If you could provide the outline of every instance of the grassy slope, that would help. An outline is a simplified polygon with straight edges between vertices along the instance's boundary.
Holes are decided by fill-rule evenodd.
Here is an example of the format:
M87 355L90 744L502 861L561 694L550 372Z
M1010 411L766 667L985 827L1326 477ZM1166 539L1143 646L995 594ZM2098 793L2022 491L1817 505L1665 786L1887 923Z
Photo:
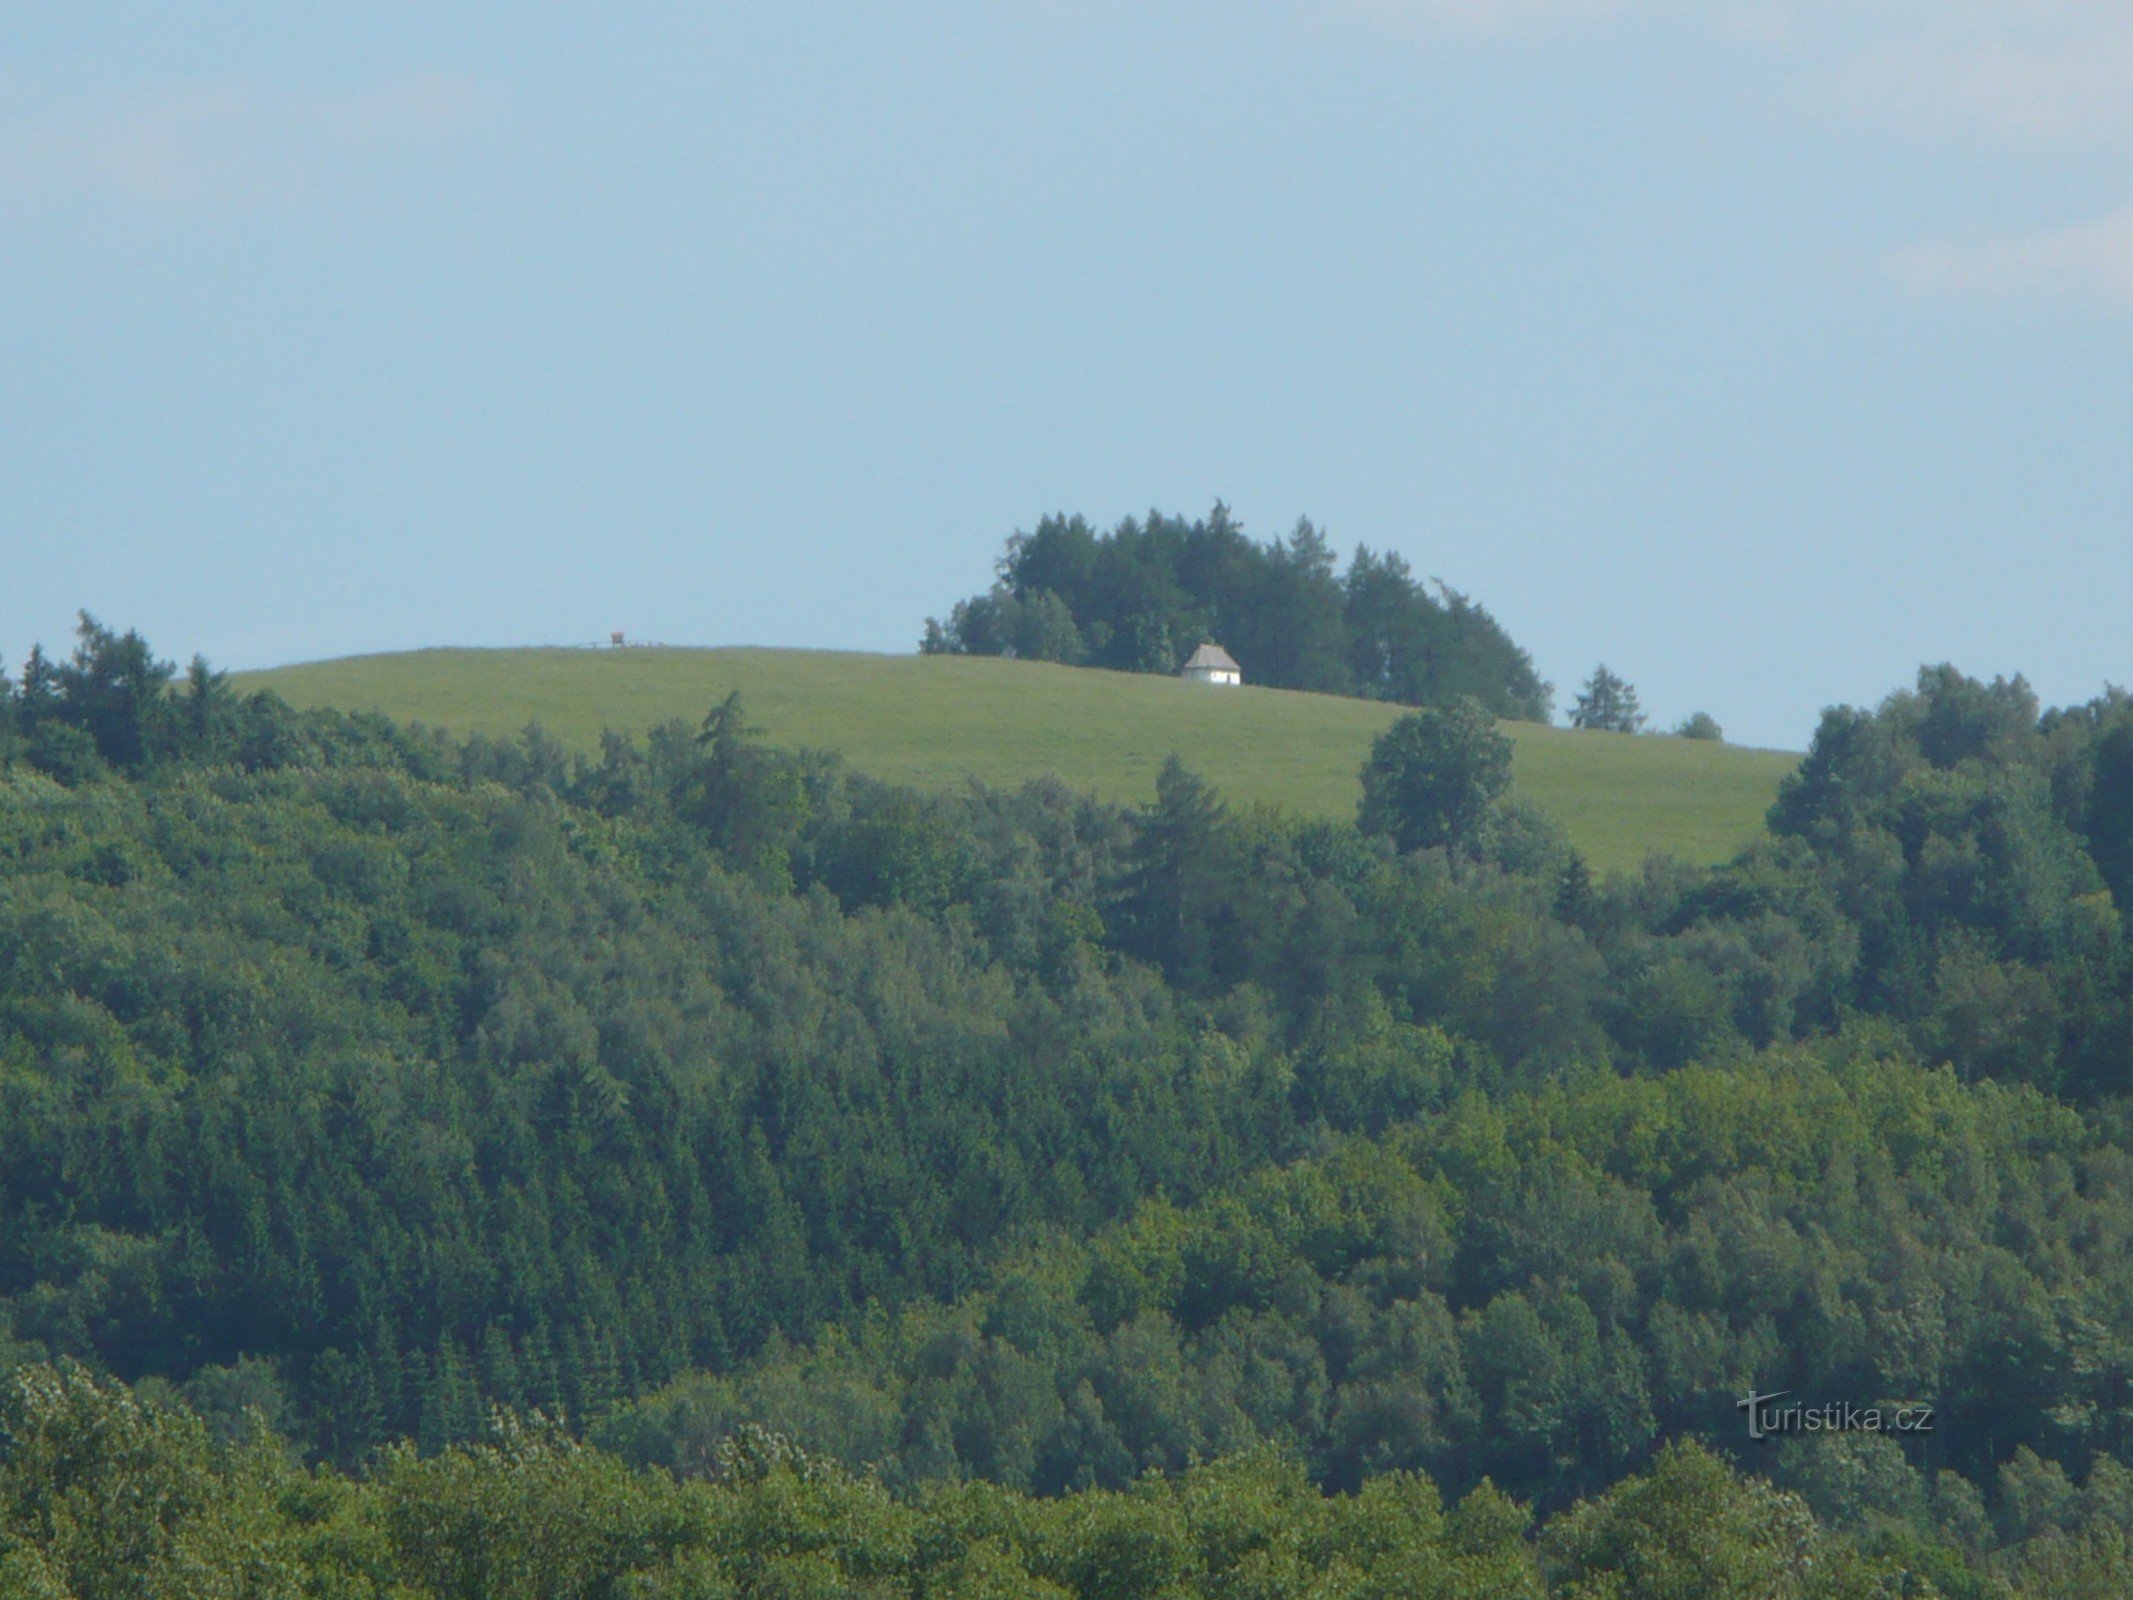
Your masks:
M1145 800L1162 761L1174 750L1235 803L1276 802L1313 814L1352 816L1358 793L1357 773L1373 736L1400 713L1371 702L1258 688L1220 689L1168 679L998 660L763 649L430 650L314 663L242 676L244 688L270 687L296 705L379 711L461 732L513 733L535 720L572 748L595 749L602 728L642 729L670 716L694 721L732 688L742 690L751 720L779 745L840 750L856 768L893 780L940 787L972 777L1007 786L1048 771L1109 799ZM1616 871L1659 849L1698 862L1720 859L1754 836L1793 755L1673 739L1639 738L1506 724L1517 745L1517 792L1556 815L1597 868Z

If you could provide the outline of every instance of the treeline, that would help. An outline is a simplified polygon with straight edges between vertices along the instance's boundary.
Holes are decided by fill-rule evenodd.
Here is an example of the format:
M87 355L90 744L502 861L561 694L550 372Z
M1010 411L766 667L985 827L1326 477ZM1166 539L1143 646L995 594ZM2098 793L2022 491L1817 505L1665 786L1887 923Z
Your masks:
M1323 1497L1294 1465L1265 1449L1112 1491L1037 1500L989 1484L947 1485L906 1500L756 1429L725 1440L709 1479L687 1482L625 1466L536 1419L498 1418L488 1440L425 1457L395 1449L362 1479L300 1470L258 1425L219 1443L197 1417L70 1369L33 1368L15 1375L0 1411L0 1592L43 1600L330 1596L343 1600L704 1600L866 1595L877 1600L1231 1600L1237 1596L1372 1600L1858 1600L1943 1594L2050 1600L2123 1595L2132 1579L2133 1474L2073 1490L2014 1541L1901 1546L1820 1523L1807 1502L1690 1444L1662 1451L1647 1471L1535 1528L1526 1508L1486 1485L1447 1506L1427 1477L1387 1473L1352 1495Z
M2046 713L2024 686L1933 670L1873 712L1833 711L1772 814L1772 837L1729 864L1595 881L1553 828L1506 797L1487 719L1468 706L1420 711L1378 748L1358 825L1237 811L1176 763L1147 807L1106 808L1058 786L921 795L759 743L739 703L574 757L543 736L474 741L236 695L203 665L182 680L140 640L86 623L69 661L33 660L0 712L0 1366L70 1356L183 1398L221 1425L256 1405L307 1450L346 1464L401 1436L432 1452L480 1433L492 1403L564 1414L648 1459L701 1466L728 1425L753 1416L902 1483L985 1476L1038 1493L1106 1485L1275 1439L1329 1487L1417 1468L1462 1491L1478 1474L1551 1509L1637 1470L1670 1434L1729 1438L1746 1385L1936 1405L1935 1455L1862 1465L1889 1504L1945 1506L1941 1469L1985 1495L2025 1449L2044 1483L2082 1484L2129 1451L2124 1103L2133 985L2121 920L2133 864L2133 708L2120 695Z
M1403 558L1359 546L1344 573L1323 535L1305 518L1288 537L1263 545L1248 537L1220 502L1206 518L1192 521L1155 512L1100 534L1081 517L1054 516L1010 537L992 590L955 604L946 622L929 619L920 647L926 652L1002 656L1168 674L1205 639L1221 643L1239 660L1251 684L1442 706L1471 696L1496 716L1541 722L1548 719L1552 689L1487 611L1456 591L1417 583Z

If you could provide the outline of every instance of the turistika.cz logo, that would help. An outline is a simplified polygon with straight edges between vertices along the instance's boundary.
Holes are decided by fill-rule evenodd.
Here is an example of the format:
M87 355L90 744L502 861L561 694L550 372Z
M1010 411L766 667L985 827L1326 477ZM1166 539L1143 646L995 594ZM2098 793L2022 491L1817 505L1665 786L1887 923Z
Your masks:
M1785 1390L1762 1395L1752 1391L1735 1405L1746 1414L1750 1439L1762 1440L1793 1433L1882 1432L1913 1434L1933 1431L1933 1407L1915 1404L1896 1406L1855 1406L1847 1402L1833 1402L1812 1406L1797 1404L1781 1407L1771 1404L1793 1393Z

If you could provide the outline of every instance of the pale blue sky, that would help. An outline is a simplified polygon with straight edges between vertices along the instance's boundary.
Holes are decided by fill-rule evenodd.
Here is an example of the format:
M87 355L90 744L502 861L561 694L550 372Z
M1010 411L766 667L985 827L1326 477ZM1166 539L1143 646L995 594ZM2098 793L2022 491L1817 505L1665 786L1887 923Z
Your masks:
M2122 0L1381 0L1281 3L252 7L11 6L0 20L0 658L65 641L77 606L229 667L424 644L649 639L909 650L926 615L983 586L1004 536L1056 508L1108 522L1152 506L1201 513L1219 495L1262 537L1309 513L1341 545L1389 546L1487 604L1567 695L1600 658L1633 679L1659 720L1707 708L1740 740L1801 746L1826 702L1875 700L1926 660L2028 674L2055 701L2133 676L2133 9Z

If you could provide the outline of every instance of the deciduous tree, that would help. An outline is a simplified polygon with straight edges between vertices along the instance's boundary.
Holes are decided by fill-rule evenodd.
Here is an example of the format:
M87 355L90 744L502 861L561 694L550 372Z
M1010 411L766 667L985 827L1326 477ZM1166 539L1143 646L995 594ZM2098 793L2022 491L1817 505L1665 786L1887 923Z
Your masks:
M1473 842L1510 785L1513 746L1482 707L1470 697L1445 708L1428 708L1405 716L1379 735L1364 766L1358 824L1366 832L1389 836L1402 851Z

